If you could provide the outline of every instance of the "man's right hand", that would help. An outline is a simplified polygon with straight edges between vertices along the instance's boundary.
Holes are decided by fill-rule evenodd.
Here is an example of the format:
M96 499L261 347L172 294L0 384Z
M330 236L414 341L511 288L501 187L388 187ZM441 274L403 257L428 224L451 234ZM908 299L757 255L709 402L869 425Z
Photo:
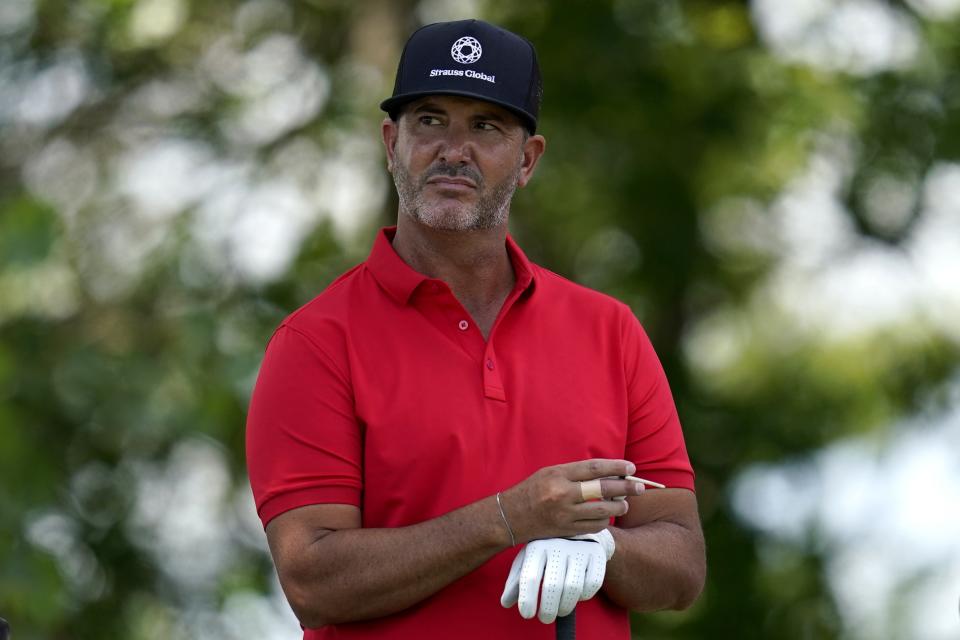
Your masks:
M600 531L608 526L610 518L624 515L628 508L627 502L610 500L615 497L637 495L643 492L643 484L617 478L635 473L635 465L625 460L592 459L542 468L520 483L500 493L503 509L517 544L522 544L535 539L567 537ZM603 500L585 501L582 496L580 482L600 480Z

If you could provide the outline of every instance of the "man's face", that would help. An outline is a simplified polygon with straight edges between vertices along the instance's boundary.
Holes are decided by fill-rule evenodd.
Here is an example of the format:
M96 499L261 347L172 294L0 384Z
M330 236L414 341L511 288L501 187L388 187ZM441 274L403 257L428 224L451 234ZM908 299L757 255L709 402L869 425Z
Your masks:
M420 99L407 105L396 123L384 121L384 140L388 150L388 165L393 176L400 202L400 211L420 223L437 230L458 231L489 229L506 223L511 199L516 187L526 184L542 148L540 136L528 137L518 118L507 110L486 102L461 97L437 95ZM527 144L535 138L534 145Z

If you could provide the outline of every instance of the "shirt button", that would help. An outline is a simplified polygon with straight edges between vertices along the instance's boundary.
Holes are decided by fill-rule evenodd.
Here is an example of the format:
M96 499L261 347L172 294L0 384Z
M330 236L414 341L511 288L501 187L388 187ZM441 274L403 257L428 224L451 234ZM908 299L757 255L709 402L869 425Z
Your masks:
M492 359L487 359L486 364L486 368L487 366L488 370L493 370L494 368L494 363Z
M458 326L461 331L465 331L469 328L469 323L465 320L461 320L458 325Z

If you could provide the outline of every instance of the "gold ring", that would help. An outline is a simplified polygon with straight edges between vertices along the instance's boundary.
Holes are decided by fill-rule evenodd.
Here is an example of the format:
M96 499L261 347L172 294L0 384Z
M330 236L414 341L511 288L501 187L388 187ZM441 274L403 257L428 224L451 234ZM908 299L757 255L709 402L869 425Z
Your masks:
M582 501L586 501L603 498L601 482L598 478L594 480L579 482Z

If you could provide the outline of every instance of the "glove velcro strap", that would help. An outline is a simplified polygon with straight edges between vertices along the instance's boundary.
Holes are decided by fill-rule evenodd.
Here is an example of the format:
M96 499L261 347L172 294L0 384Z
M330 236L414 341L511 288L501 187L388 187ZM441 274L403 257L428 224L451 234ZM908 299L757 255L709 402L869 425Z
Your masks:
M576 540L593 541L599 543L604 550L608 562L615 552L615 543L612 535L608 529L604 529L597 533L583 534L569 537L570 540Z

